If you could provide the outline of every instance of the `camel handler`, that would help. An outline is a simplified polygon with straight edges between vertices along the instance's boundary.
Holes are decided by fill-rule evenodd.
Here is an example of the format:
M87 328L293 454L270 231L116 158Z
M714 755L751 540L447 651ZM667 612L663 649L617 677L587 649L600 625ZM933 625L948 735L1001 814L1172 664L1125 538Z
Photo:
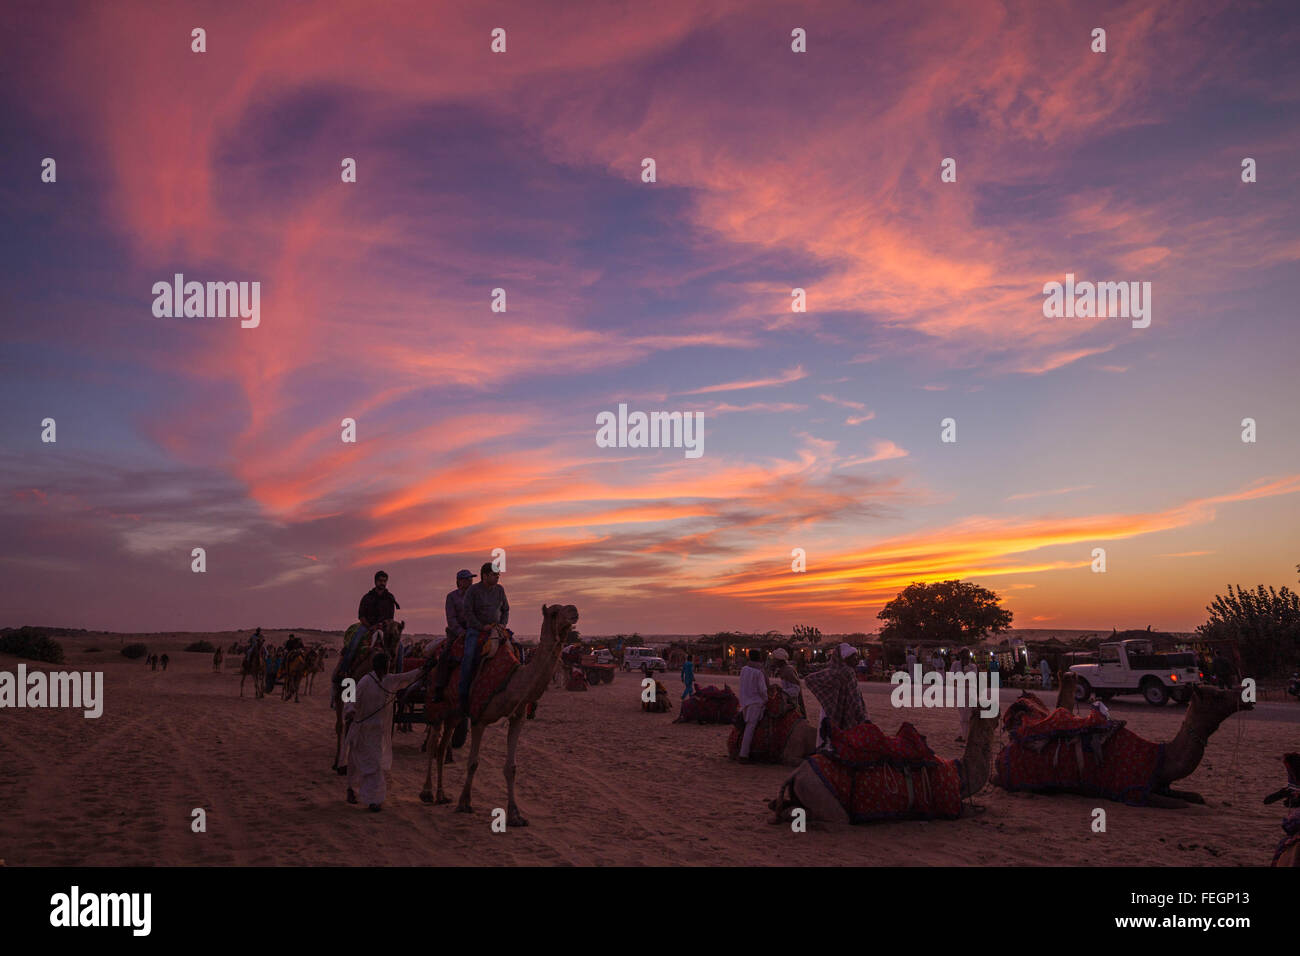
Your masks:
M427 674L431 663L420 669L392 675L388 674L388 656L383 650L373 654L373 669L357 682L355 700L344 705L345 750L348 773L347 803L365 802L371 812L379 812L386 795L386 774L392 768L392 703L400 690Z
M808 688L821 704L823 716L819 729L819 750L829 744L832 728L846 730L869 720L866 708L857 685L856 667L859 657L857 651L848 643L841 643L831 657L830 665L824 669L810 673L805 679Z
M806 717L801 694L801 687L797 672L789 660L789 653L783 648L776 648L772 654L772 671L771 676L780 683L782 690L792 705Z

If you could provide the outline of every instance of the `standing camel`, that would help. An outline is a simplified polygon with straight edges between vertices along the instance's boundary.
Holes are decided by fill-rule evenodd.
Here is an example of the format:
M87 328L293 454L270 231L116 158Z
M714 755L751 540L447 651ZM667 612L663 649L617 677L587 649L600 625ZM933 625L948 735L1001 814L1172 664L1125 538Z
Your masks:
M266 662L263 653L263 645L260 640L253 643L250 649L241 663L241 675L240 696L243 696L244 681L250 676L254 677L255 693L255 699L260 699L264 697L264 686Z
M515 800L516 755L518 740L529 705L538 701L547 688L558 666L562 647L580 616L575 605L542 605L543 618L538 646L527 663L517 668L506 685L487 704L483 712L473 717L471 746L466 768L465 781L456 812L471 813L471 789L483 733L488 726L504 718L508 721L506 762L504 772L508 790L507 826L521 827L528 825ZM459 718L454 709L447 707L441 721L441 732L436 748L430 746L426 779L420 798L424 803L450 803L443 789L444 756ZM435 796L433 785L433 769L435 753L437 758L437 787ZM426 712L437 706L426 703ZM455 680L459 672L457 668L450 679Z
M282 671L284 680L282 699L287 700L292 697L295 702L299 702L299 691L303 677L308 668L308 653L299 647L288 653Z
M308 656L307 668L305 676L305 690L310 696L314 683L315 675L323 671L327 651L323 645L318 645L311 650Z
M331 704L335 711L336 756L333 768L340 776L347 773L344 747L342 685L345 679L358 680L372 668L371 658L377 649L372 636L370 645L359 648L344 671L342 656L332 677ZM383 622L383 650L387 653L391 665L395 658L395 653L405 622L391 621Z

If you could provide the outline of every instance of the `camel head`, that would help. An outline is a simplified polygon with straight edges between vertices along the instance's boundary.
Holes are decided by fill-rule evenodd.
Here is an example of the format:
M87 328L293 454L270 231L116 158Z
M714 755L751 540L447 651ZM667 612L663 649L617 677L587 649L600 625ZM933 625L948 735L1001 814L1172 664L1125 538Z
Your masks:
M579 618L578 609L573 605L544 605L542 607L543 622L541 630L540 639L544 641L549 638L555 640L558 646L566 639Z
M1202 684L1192 685L1186 720L1195 722L1205 728L1207 733L1212 732L1225 720L1235 712L1254 709L1253 703L1243 701L1239 690L1215 688Z
M1288 782L1286 786L1264 798L1264 803L1268 804L1283 799L1283 806L1287 808L1300 808L1300 753L1292 752L1284 755L1282 759L1288 775Z

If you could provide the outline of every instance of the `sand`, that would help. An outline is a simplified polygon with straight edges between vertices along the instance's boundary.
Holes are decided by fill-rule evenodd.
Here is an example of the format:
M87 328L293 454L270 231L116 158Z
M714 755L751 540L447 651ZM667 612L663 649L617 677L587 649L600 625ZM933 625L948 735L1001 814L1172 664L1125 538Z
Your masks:
M1209 807L1177 811L1134 808L1084 797L1012 794L990 787L974 801L982 809L958 821L908 822L849 827L814 824L805 834L768 824L767 804L789 771L781 766L738 766L725 758L726 727L674 724L671 714L644 714L639 707L639 675L627 674L583 694L549 689L521 736L517 795L530 827L493 834L490 812L505 805L504 726L488 728L469 816L418 801L425 765L420 733L395 734L393 780L382 814L345 804L345 781L331 771L334 742L326 673L302 703L252 698L251 679L242 700L232 660L214 675L210 655L181 651L196 635L147 642L173 659L167 673L119 656L119 636L62 638L68 662L59 667L24 661L30 667L104 671L105 715L89 721L78 711L0 710L0 857L9 865L760 865L1266 865L1281 834L1279 810L1260 801L1284 782L1279 754L1300 744L1300 705L1273 701L1223 724L1196 773L1178 786L1205 795ZM910 718L942 757L959 756L954 713L936 710L895 711L879 684L862 686L872 718L890 732ZM1154 708L1135 699L1114 702L1111 713L1145 736L1165 740L1177 730L1183 708ZM453 800L463 782L464 750L447 772ZM1092 832L1092 810L1099 805L1107 812L1107 833ZM207 810L207 832L191 832L192 810ZM15 671L20 659L0 655L0 670ZM666 682L676 700L682 685L671 675Z

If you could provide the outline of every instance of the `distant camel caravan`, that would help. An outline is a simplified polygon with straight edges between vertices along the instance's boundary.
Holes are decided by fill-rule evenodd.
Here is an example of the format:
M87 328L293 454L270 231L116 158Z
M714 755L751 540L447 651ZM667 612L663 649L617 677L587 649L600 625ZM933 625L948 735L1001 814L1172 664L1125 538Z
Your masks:
M472 714L472 734L463 787L456 812L472 813L471 790L484 729L503 718L508 721L506 761L504 771L508 792L506 824L512 827L527 826L527 821L518 808L515 797L516 754L519 736L530 705L536 703L547 689L559 664L561 651L579 617L575 605L542 605L542 622L538 646L526 663L519 665L509 677L505 686L487 701L480 713ZM441 730L436 746L430 746L425 783L419 797L424 803L450 803L443 789L443 768L446 751L459 718L456 709L427 699L426 710L431 725L440 722ZM451 676L447 687L452 687L460 672L458 667ZM433 772L435 757L437 761L437 785L434 791ZM433 681L429 681L429 698L433 693ZM444 644L444 654L451 651ZM496 652L505 654L505 647ZM441 710L441 718L435 716Z

